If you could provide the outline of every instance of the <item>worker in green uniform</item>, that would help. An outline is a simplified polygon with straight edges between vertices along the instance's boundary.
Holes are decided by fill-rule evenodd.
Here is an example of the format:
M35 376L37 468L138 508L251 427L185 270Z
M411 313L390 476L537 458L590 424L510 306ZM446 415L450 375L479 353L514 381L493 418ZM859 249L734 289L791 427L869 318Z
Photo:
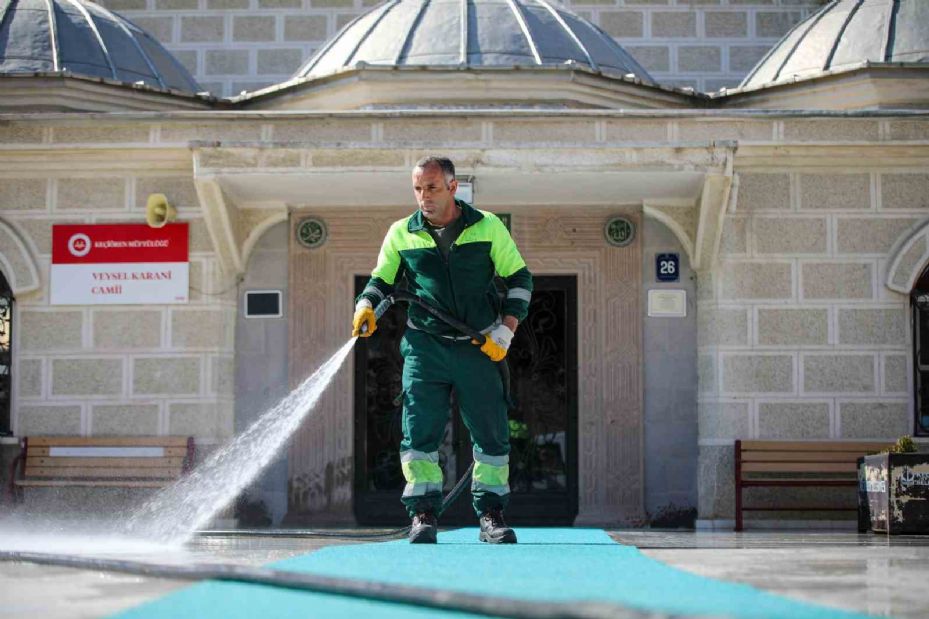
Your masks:
M401 500L412 520L411 543L436 543L437 514L442 502L443 475L439 465L438 451L448 419L451 389L455 389L462 418L472 437L474 464L472 486L473 507L479 518L481 542L516 543L516 533L506 525L503 514L509 495L509 433L506 398L496 362L504 360L518 324L527 315L532 289L532 276L505 226L498 217L455 198L457 187L454 164L445 157L426 157L417 162L411 175L418 211L390 225L369 282L357 300L353 322L353 336L368 337L376 330L374 307L390 293L401 275L406 277L408 291L434 307L488 336L480 347L414 303L409 305L407 329L399 345L404 361L402 378L403 398L401 464L406 483ZM507 285L507 296L501 300L493 283L496 272Z

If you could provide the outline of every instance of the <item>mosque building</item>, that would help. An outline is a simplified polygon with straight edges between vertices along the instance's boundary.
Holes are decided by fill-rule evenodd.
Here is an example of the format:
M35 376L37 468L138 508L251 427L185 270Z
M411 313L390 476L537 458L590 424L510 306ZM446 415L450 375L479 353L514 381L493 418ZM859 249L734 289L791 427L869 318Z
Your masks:
M518 331L509 357L517 406L511 414L513 523L732 527L734 439L894 440L902 435L929 436L929 404L922 402L929 334L929 6L924 0L835 0L803 3L665 2L559 3L552 0L417 0L302 2L255 0L120 0L102 5L83 0L9 0L0 4L0 422L3 476L21 438L36 435L193 435L205 453L244 428L316 369L349 339L352 309L390 223L414 211L409 172L423 154L445 154L455 162L464 200L503 217L536 280L530 313ZM285 450L243 498L278 525L402 523L398 339L406 323L395 307L356 350ZM471 452L464 425L454 415L442 453L447 488L468 465ZM836 518L828 512L758 513L762 523ZM296 72L267 83L296 50L307 53ZM738 72L738 50L751 50L753 62L729 88L716 88ZM767 14L789 22L771 39ZM447 521L470 522L465 500ZM837 495L817 490L815 499L830 507ZM302 30L328 40L307 43Z

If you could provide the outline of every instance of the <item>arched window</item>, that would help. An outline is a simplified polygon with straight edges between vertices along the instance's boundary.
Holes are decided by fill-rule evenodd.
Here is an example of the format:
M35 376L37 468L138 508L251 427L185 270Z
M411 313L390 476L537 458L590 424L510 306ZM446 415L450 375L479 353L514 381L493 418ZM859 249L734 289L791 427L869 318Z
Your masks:
M0 272L0 436L11 434L11 420L10 413L11 407L12 367L12 323L13 301L12 291L4 276Z
M915 424L914 434L918 436L929 436L929 267L920 276L911 293L910 300L912 311L915 406Z

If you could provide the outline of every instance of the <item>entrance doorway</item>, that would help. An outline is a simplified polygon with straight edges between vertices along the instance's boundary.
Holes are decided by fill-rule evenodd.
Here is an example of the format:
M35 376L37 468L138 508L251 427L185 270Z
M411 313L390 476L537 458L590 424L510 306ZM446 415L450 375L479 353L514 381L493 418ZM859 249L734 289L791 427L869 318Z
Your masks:
M516 333L508 357L512 381L511 390L517 407L510 411L511 445L510 468L511 499L506 518L514 524L571 525L578 511L577 420L577 280L575 276L536 276L529 314ZM408 521L399 499L404 483L400 468L399 445L402 437L400 399L402 362L397 345L406 327L406 309L397 303L378 322L378 331L355 349L355 448L354 513L359 523L370 525L400 525ZM449 491L472 459L470 438L459 415L453 393L450 404L451 413L440 453L440 464L445 474L445 492ZM442 516L442 524L475 524L468 491ZM368 278L359 276L355 281L356 294L360 293Z
M12 436L12 425L10 416L12 396L12 352L13 293L2 272L0 272L0 436Z

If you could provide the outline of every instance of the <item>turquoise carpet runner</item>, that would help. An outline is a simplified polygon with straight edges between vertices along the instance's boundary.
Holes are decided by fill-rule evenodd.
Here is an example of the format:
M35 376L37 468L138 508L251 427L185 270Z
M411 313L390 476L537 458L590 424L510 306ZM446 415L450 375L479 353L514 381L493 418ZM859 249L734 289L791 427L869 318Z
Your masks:
M679 570L645 556L637 548L616 543L603 530L520 528L518 546L491 546L477 542L477 529L464 529L439 533L439 545L409 545L405 540L331 547L269 565L278 569L415 586L538 601L598 600L653 612L745 619L853 619L867 616L796 601L746 586L710 579ZM465 614L409 607L257 585L206 581L118 615L124 619L173 618L177 617L270 619L274 618L361 617L368 619L471 617Z

